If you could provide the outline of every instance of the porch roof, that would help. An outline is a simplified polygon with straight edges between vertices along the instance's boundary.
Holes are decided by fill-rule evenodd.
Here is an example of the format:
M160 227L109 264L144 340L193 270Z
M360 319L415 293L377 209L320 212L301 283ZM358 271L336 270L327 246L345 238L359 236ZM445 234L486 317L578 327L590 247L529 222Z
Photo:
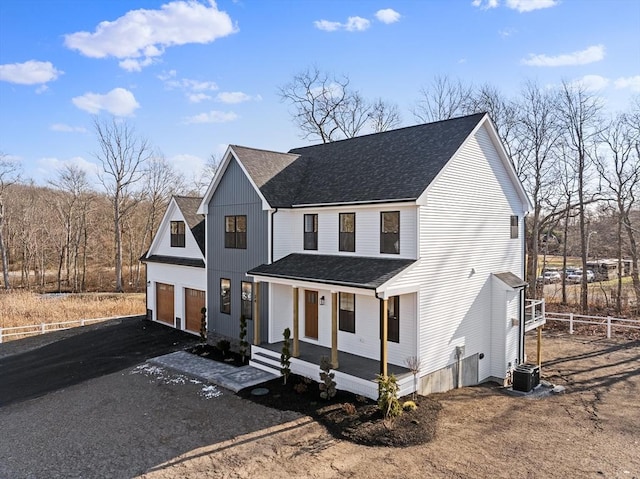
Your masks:
M247 275L270 277L329 284L374 290L382 285L400 273L416 261L409 259L398 259L335 255L303 254L293 253L271 264L263 264L249 271Z

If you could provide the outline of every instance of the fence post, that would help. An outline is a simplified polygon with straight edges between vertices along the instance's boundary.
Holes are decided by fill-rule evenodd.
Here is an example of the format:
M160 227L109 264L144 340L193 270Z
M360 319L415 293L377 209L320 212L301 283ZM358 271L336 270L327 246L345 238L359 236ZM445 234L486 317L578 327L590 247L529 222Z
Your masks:
M80 324L81 326L85 326L85 319L81 319L81 323Z
M45 334L46 330L45 325L45 323L41 323L41 334Z
M574 333L573 326L573 313L570 313L569 316L569 334L573 334Z
M607 339L610 339L611 337L611 321L612 319L609 315L607 318Z
M0 344L2 344L2 338L3 328L0 328Z

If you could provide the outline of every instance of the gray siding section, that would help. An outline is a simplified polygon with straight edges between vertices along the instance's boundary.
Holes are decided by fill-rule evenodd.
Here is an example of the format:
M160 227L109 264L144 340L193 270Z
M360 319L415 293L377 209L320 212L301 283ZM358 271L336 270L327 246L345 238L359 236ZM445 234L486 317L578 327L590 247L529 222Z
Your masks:
M208 292L208 329L214 333L232 338L238 338L241 307L241 281L252 281L246 275L247 271L268 261L268 212L263 210L261 200L235 159L232 159L217 188L208 206L207 231L207 257L208 268L207 272ZM225 249L225 215L247 215L247 249ZM220 313L220 278L225 278L231 280L231 314ZM268 286L262 283L260 292L261 302L260 306L261 316L261 337L266 339L268 328ZM248 321L248 342L253 342L253 321Z

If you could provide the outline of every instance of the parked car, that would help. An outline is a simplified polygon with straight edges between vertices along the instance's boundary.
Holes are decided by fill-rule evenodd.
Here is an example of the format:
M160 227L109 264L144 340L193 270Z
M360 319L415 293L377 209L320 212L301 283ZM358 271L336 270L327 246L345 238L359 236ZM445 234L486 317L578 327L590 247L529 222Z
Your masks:
M581 283L583 274L582 270L576 270L572 273L567 275L567 281L573 283ZM587 282L593 282L595 279L595 275L592 270L587 270L586 273Z
M558 282L561 280L561 276L559 272L557 271L545 271L538 279L539 282L543 282L545 284L549 284Z

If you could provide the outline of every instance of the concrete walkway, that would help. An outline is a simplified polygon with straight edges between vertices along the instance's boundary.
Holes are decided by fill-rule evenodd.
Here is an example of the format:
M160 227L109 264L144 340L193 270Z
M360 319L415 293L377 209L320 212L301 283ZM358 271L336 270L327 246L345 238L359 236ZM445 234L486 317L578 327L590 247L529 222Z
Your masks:
M208 359L183 351L178 351L169 354L149 359L149 363L164 367L219 386L235 392L245 388L255 386L276 377L275 375L251 366L236 367L221 362Z

